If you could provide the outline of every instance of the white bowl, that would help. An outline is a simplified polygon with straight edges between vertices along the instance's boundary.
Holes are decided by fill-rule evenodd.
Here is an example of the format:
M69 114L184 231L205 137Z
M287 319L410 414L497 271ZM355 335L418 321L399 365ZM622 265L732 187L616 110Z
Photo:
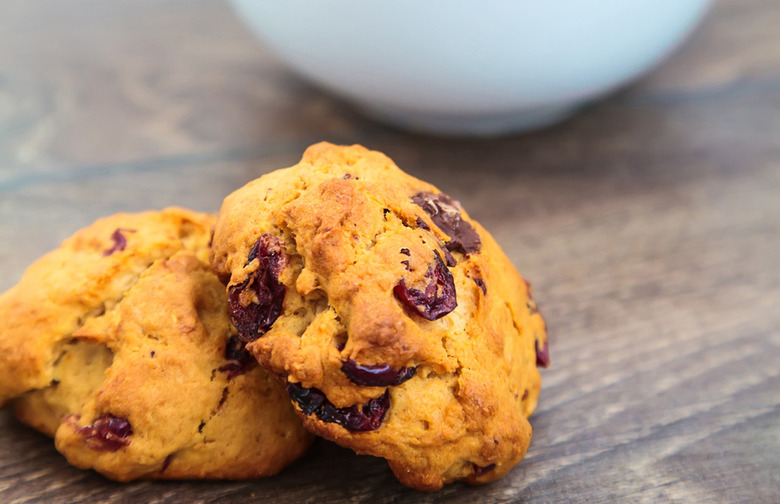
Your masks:
M666 56L683 40L706 10L707 0L265 0L232 0L237 11L264 41L295 71L363 108L372 115L404 127L445 134L495 134L538 128L565 118L582 105L633 80Z

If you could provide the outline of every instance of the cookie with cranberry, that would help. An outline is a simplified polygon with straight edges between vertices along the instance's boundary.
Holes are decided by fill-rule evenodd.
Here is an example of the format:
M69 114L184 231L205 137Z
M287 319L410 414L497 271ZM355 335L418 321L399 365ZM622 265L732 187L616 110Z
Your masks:
M404 173L387 157L359 146L343 147L322 143L308 148L299 164L267 174L231 194L224 202L216 223L211 264L226 283L231 317L240 337L263 366L286 379L288 393L307 429L359 453L384 457L401 483L431 491L457 479L479 484L501 478L524 456L532 435L528 419L536 405L541 383L537 365L548 365L546 329L525 282L493 238L452 199L433 186Z
M94 469L115 480L126 481L138 478L247 478L274 474L299 456L312 440L295 414L283 387L254 361L231 327L224 288L207 262L213 216L173 208L157 212L118 215L101 220L80 231L31 266L16 286L0 296L0 397L0 402L11 401L20 420L55 438L56 447L74 466Z

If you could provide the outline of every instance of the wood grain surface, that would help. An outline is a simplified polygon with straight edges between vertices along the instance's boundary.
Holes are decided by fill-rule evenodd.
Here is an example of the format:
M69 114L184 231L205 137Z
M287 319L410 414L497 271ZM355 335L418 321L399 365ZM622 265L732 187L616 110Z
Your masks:
M673 58L634 86L592 106L564 124L533 134L492 139L456 140L417 136L368 121L342 102L295 78L253 38L224 3L211 0L3 0L0 4L0 291L12 287L28 264L82 226L105 214L175 205L216 212L224 195L263 173L296 162L306 145L319 140L361 144L386 152L405 170L437 185L456 198L490 230L534 288L551 333L552 368L543 372L543 387L529 455L505 479L483 487L454 484L435 494L422 494L398 484L382 460L360 456L321 440L306 457L273 479L240 482L142 482L119 484L69 466L50 440L18 423L7 410L0 413L0 503L90 502L467 503L673 502L678 503L779 503L780 497L780 5L776 0L724 0L717 3L694 36Z

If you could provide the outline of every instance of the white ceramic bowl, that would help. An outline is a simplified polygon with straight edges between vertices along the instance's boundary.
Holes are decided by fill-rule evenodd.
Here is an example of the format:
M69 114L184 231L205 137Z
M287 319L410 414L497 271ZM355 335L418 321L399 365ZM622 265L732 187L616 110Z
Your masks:
M404 127L445 134L493 134L525 130L547 125L566 117L583 104L605 94L641 75L675 48L684 39L705 11L709 0L232 0L236 10L277 55L302 75L353 102L372 115Z

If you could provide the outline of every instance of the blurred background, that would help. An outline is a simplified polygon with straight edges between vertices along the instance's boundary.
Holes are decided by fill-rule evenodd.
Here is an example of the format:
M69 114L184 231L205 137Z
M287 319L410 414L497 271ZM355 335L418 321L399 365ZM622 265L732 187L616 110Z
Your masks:
M551 333L552 368L543 372L544 383L529 456L505 479L482 489L456 485L426 497L399 486L380 461L364 460L331 445L317 445L314 455L274 480L246 483L118 485L67 466L45 439L19 426L6 411L0 414L0 502L24 502L155 497L159 502L230 501L257 493L284 502L340 502L348 500L446 502L585 502L777 502L780 486L780 100L780 4L775 0L723 0L691 3L686 25L635 17L613 17L607 23L623 35L600 34L592 59L617 52L632 33L660 26L667 43L609 83L594 85L596 72L577 60L561 67L581 69L591 83L560 90L564 111L536 124L514 120L530 103L515 104L493 125L465 104L449 116L433 106L433 95L461 104L469 98L497 113L495 102L520 98L519 85L538 83L544 71L521 72L524 81L507 85L514 72L496 80L485 58L476 58L477 71L418 99L434 108L435 122L383 106L371 110L369 91L382 91L377 68L365 73L361 89L340 88L344 59L326 60L326 50L348 47L352 64L360 58L354 50L378 44L339 45L335 22L351 23L362 37L393 31L361 24L355 12L330 17L294 14L303 2L254 4L262 13L259 25L239 16L253 8L243 1L240 11L222 0L3 0L0 4L0 292L12 286L32 261L81 227L106 214L178 205L216 213L225 195L270 170L294 164L308 145L321 140L362 145L385 152L404 170L434 184L455 198L494 235L524 276L530 279ZM431 84L428 79L396 82L393 106L413 97L403 86ZM507 58L546 47L502 44ZM548 106L556 83L535 89ZM572 26L585 26L564 7L557 12ZM471 78L462 99L454 88ZM543 69L567 59L549 56ZM570 9L598 3L579 0ZM481 127L467 128L475 114Z

